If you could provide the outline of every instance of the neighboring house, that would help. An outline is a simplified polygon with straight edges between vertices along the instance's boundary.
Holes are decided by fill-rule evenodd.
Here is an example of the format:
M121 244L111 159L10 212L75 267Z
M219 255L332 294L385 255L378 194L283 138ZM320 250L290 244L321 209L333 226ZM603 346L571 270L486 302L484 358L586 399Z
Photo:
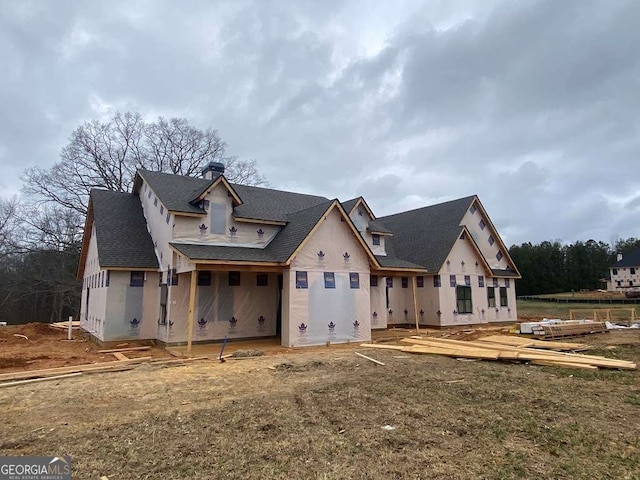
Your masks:
M635 290L640 288L640 247L625 256L618 254L616 263L610 266L609 272L611 277L606 279L607 283L607 290L612 291L622 291Z
M520 276L496 230L476 196L377 219L362 197L342 203L322 197L228 183L221 164L213 163L204 169L202 179L141 170L137 172L132 193L92 190L77 277L83 279L80 326L101 341L152 339L168 344L236 338L281 337L282 346L295 346L370 340L372 329L402 324L439 326L511 321L517 319L514 280Z

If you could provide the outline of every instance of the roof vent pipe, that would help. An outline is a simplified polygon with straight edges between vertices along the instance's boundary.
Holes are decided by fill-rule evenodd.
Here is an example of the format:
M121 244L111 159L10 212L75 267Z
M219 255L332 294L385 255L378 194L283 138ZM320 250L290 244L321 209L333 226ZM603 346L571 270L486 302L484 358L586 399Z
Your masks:
M225 173L225 169L224 164L217 162L210 162L202 169L202 177L209 180L212 180Z

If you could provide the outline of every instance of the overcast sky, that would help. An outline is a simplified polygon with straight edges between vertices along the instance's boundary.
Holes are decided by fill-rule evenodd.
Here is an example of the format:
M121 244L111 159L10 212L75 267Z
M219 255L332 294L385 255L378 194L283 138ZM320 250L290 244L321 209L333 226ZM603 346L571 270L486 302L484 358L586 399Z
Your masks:
M346 199L362 194L378 216L477 193L507 244L555 239L566 241L640 236L640 0L558 1L443 0L439 1L161 1L4 1L0 2L0 197L18 193L24 167L53 165L72 131L86 120L111 117L116 111L138 111L146 118L182 116L201 128L214 127L228 144L228 153L255 160L273 187Z

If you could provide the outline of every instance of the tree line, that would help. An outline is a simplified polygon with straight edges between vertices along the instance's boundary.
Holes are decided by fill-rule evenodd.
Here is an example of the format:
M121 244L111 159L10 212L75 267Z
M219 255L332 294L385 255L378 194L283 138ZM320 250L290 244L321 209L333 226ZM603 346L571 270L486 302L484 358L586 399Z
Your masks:
M107 121L92 120L81 125L73 131L57 162L48 168L38 166L26 169L22 177L24 198L0 198L0 321L15 323L60 321L79 314L81 283L76 277L85 217L91 189L96 188L126 192L130 191L138 168L183 175L197 175L211 161L224 163L226 176L231 182L252 185L267 185L266 179L258 170L256 161L240 159L227 153L227 146L214 128L200 129L193 126L184 118L159 119L146 123L138 112L117 113Z
M520 245L514 245L508 250L523 278L517 281L517 295L531 295L577 291L584 289L593 290L606 287L601 281L607 275L610 265L616 262L617 254L625 255L640 247L640 239L633 238L619 239L612 246L602 241L589 240L585 242L577 241L568 245L564 245L558 241L544 241L538 244L524 243Z

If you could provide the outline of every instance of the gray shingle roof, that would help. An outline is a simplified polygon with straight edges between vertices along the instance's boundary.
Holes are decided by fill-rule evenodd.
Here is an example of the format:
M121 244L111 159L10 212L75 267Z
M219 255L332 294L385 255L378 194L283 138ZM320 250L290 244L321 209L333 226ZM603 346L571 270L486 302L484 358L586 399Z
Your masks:
M263 220L282 221L288 221L287 216L291 213L309 208L329 201L329 199L319 196L302 194L298 193L244 185L232 184L233 188L243 200L243 204L235 208L233 215L239 217Z
M234 208L233 216L260 220L287 221L287 215L296 211L305 209L329 201L324 197L236 184L230 184L244 203ZM139 175L147 182L163 204L171 211L189 213L206 213L202 209L190 203L195 198L208 188L214 180L208 180L203 178L175 175L145 170L138 170Z
M398 258L425 267L431 272L439 271L451 249L463 230L460 224L463 217L476 196L470 196L459 199L410 211L378 218L377 222L393 232L393 236L386 238L385 242L387 254L391 258Z
M509 269L491 269L492 275L496 277L519 277L518 273L516 271Z
M639 248L629 253L624 255L623 254L623 259L611 265L612 268L625 267L640 267L640 248Z
M269 251L263 249L226 246L218 246L199 244L188 244L177 242L170 242L170 245L187 257L192 260L214 260L237 261L266 262L274 262L275 260Z
M218 260L264 262L286 262L322 217L333 201L325 201L324 203L290 214L285 217L288 222L270 243L264 249L202 245L195 245L172 242L171 245L189 258L195 260Z
M393 232L387 228L377 219L375 220L371 220L369 223L368 229L370 232L383 233L388 233L392 234Z
M421 269L425 269L425 267L405 260L394 257L390 257L389 255L385 256L376 255L376 258L381 266L387 268L404 268Z
M349 214L361 197L358 197L351 199L344 202L341 202L341 205L348 215Z
M168 210L177 212L206 214L204 210L189 202L195 198L207 187L211 184L211 180L195 177L182 176L139 169L138 173L150 186L153 191Z
M152 241L146 227L146 223L139 197L135 194L93 189L91 195L100 267L105 268L113 267L126 268L159 268Z

